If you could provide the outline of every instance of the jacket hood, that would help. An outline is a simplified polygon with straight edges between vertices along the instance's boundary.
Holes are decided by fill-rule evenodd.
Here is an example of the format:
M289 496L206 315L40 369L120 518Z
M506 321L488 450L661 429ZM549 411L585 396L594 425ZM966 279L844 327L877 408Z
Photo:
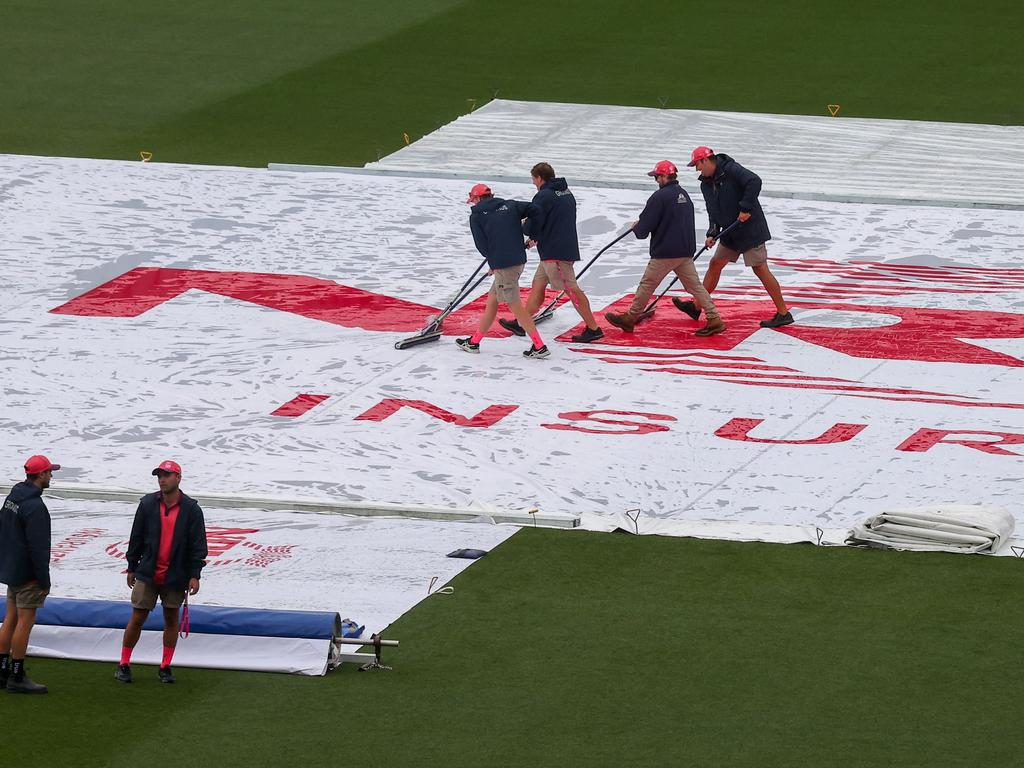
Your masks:
M555 191L563 191L568 189L568 185L564 177L557 177L545 182L542 186L542 188L551 189Z
M22 481L11 488L10 496L11 500L16 503L22 502L30 498L42 496L42 489L28 481Z
M724 153L717 153L715 156L716 165L715 176L718 176L723 173L725 168L734 161L730 156ZM711 181L711 177L707 177L702 174L699 178L700 181Z
M495 210L505 203L505 199L494 197L482 200L471 207L471 212L476 213L486 213Z

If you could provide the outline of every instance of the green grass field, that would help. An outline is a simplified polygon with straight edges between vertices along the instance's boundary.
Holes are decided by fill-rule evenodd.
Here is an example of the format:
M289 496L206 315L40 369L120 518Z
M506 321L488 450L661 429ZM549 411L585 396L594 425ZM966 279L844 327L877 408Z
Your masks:
M430 597L390 629L404 644L385 658L395 669L365 673L346 668L322 678L178 669L178 686L159 685L154 668L137 666L132 687L113 681L114 664L34 661L31 672L54 689L48 697L0 698L7 725L4 755L35 756L12 765L595 766L1019 766L1021 711L1013 666L1024 651L1024 625L1013 611L1022 573L1016 559L891 553L525 529L454 580L454 595Z
M384 0L380 2L183 0L173 3L115 0L0 0L0 105L0 152L138 159L139 149L152 151L156 160L259 166L271 161L359 165L400 147L404 131L415 139L467 111L469 98L483 104L496 91L504 98L658 106L662 97L673 107L826 115L829 102L842 105L841 115L1021 124L1024 118L1020 89L1024 16L1021 4L1007 0L972 6L947 0L855 3L783 0L769 4L654 1L641 4L601 1L490 3L449 0Z
M1014 666L1024 648L1024 620L1013 611L1022 580L1018 561L525 530L456 579L454 596L429 598L391 628L404 645L390 656L395 671L363 674L346 669L322 679L181 669L178 687L159 686L144 667L131 687L116 686L110 665L38 660L30 670L54 690L48 697L0 697L6 728L0 751L3 766L322 765L740 766L1019 765L1024 747ZM341 4L325 0L176 2L0 0L0 152L134 159L146 148L155 160L260 166L270 161L360 165L401 146L403 130L415 139L492 97L657 106L664 96L669 106L824 115L827 103L841 103L842 115L1022 124L1024 107L1019 97L1024 13L1021 3L846 3L791 0L762 4L564 2L503 4L401 0Z

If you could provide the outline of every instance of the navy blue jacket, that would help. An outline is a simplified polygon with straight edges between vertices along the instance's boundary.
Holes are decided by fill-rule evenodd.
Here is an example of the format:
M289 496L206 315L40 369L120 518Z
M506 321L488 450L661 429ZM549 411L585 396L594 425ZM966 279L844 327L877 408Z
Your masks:
M571 262L580 260L578 237L576 226L576 201L564 178L553 178L542 185L533 199L523 231L531 239L536 240L539 256L542 261L558 260Z
M51 585L49 572L51 525L48 509L42 499L42 489L27 480L13 486L0 509L0 582L15 587L36 581L40 589L49 590Z
M716 168L713 178L700 177L701 187L709 215L708 237L716 237L720 231L735 221L740 212L750 212L751 218L721 239L721 243L732 250L742 253L768 241L771 237L764 214L758 201L762 183L760 177L742 166L727 155L722 153L715 155Z
M692 258L696 249L694 206L688 194L682 189L677 181L671 181L651 195L633 231L637 239L645 239L650 235L650 256L654 259Z
M163 586L177 590L185 590L191 578L199 578L208 553L204 516L199 504L193 499L182 493L180 497L180 507L174 530L170 560ZM142 497L136 512L126 555L128 566L127 570L143 581L153 583L161 535L160 508L161 493L155 492Z
M471 208L470 227L477 250L486 258L491 269L502 269L526 263L527 259L521 222L531 204L524 202L493 197L480 201Z

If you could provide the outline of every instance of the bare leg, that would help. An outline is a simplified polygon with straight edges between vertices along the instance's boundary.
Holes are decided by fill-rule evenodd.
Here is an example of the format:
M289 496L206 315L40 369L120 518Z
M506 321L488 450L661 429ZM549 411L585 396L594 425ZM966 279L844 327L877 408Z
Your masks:
M592 312L588 297L578 288L568 290L574 307L589 329L596 330L599 326Z
M548 284L546 277L542 275L536 275L533 280L526 304L525 308L527 313L532 317L539 309L544 302L546 289Z
M781 288L777 280L770 271L768 264L762 264L757 266L752 267L753 272L757 275L774 303L779 314L787 314L789 310L783 297ZM707 280L707 276L705 276L705 285Z
M134 648L138 642L141 636L142 627L149 615L149 611L137 608L133 608L132 615L125 629L123 639L122 646L130 648Z
M532 318L532 313L528 311L526 307L520 302L516 302L513 304L508 304L509 308L522 328L525 330L528 337L532 337L537 331L536 326Z
M10 651L12 659L24 659L26 656L30 633L36 621L36 608L19 608L17 611L17 619L11 640L11 646Z
M713 259L709 263L708 268L703 279L703 285L708 294L713 293L717 286L722 272L728 261L724 259Z
M484 313L481 317L478 328L479 333L482 335L487 333L493 324L498 311L498 302L497 298L493 293L489 293L485 307Z
M18 614L15 602L14 600L8 599L6 603L6 613L2 625L0 625L0 654L10 653L11 649L12 639L18 624Z
M164 624L163 637L163 646L169 648L175 648L178 637L180 616L178 609L163 607Z

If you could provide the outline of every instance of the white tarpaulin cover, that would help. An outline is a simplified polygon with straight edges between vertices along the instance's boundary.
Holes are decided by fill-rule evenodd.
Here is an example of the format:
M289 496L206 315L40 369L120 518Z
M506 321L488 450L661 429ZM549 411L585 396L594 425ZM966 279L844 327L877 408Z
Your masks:
M1024 127L846 117L841 109L835 118L827 116L824 103L821 117L636 107L495 100L367 167L386 171L483 175L487 177L528 178L530 168L541 159L552 164L559 174L574 179L638 185L655 162L668 157L681 167L680 180L691 192L697 192L696 175L685 165L693 148L704 145L728 154L763 177L765 196L858 201L924 202L956 206L1006 206L1024 209ZM966 155L978 155L977 175L964 165Z
M451 339L475 326L479 301L452 316L442 342L399 352L392 344L420 326L479 263L467 229L466 182L6 156L0 156L0 254L6 285L0 295L4 364L0 369L0 465L13 480L26 456L42 451L65 466L55 481L145 488L156 461L175 457L184 467L185 489L463 507L475 504L578 514L587 528L610 529L636 508L638 532L707 529L731 537L791 540L795 532L846 531L868 514L894 507L965 503L1005 507L1019 520L1024 436L1024 220L1015 211L766 200L772 262L798 322L779 331L757 327L773 310L756 278L740 266L727 268L716 297L729 331L704 340L667 299L633 336L608 328L602 344L577 345L567 338L580 321L568 306L540 328L554 350L547 362L522 359L523 341L495 332L478 356L461 353ZM643 206L646 190L577 189L582 250L587 257L615 237ZM609 250L582 281L598 314L625 306L646 261L646 244L629 239ZM526 197L532 186L493 183L498 195Z
M1014 529L1014 518L1005 510L974 505L950 505L942 507L924 507L893 509L871 517L853 528L850 534L850 543L902 550L972 553L999 551L1009 539Z
M406 519L205 508L209 554L198 595L191 599L193 612L210 607L241 607L282 611L314 611L340 615L366 627L365 637L384 628L468 566L473 560L445 557L448 553L465 548L491 550L514 532L515 527L467 522L436 522ZM126 621L130 591L125 580L125 551L135 508L134 504L46 498L52 517L52 597L121 602ZM331 644L329 636L288 636L288 632L263 629L262 634L208 632L194 619L194 634L180 641L174 660L179 665L323 674ZM117 662L124 623L107 621L81 622L87 626L41 625L33 632L33 654ZM147 630L132 660L153 665L161 659L161 632ZM281 623L284 619L263 620L252 612L246 623L262 627Z

